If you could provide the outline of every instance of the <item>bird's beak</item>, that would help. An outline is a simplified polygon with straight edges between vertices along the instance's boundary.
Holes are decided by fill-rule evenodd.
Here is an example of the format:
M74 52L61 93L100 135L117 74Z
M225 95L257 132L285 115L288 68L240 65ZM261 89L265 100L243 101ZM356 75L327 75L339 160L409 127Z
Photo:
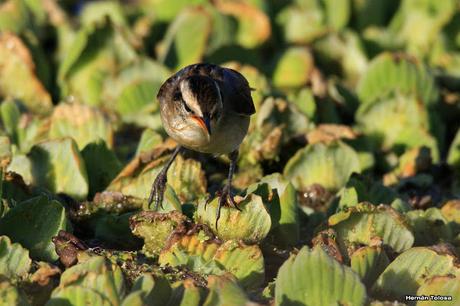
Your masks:
M209 117L204 117L192 116L192 119L196 121L200 126L203 130L205 130L210 136L211 132L211 122Z

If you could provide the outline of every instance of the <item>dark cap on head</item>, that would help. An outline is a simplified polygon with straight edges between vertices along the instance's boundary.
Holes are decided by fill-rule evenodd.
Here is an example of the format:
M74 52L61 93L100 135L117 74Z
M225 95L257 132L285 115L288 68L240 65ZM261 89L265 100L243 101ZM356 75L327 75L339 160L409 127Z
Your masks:
M220 92L215 81L211 78L206 76L200 75L193 75L186 78L190 89L199 104L203 114L211 114L214 110L219 98L222 99L221 93Z

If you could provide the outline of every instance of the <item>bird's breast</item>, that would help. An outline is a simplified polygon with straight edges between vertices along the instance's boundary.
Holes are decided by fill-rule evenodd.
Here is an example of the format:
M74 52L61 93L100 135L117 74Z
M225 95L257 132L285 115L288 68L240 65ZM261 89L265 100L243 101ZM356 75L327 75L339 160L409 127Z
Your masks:
M226 154L236 150L243 140L248 130L250 120L249 116L246 116L234 113L227 113L222 116L215 126L211 126L212 133L209 135L194 125L179 117L167 116L162 116L163 124L168 135L181 145L192 150L205 153L218 154Z
M237 149L243 140L247 133L250 121L250 117L234 113L228 113L223 115L217 125L212 132L209 142L195 150L206 153L219 154L227 154Z

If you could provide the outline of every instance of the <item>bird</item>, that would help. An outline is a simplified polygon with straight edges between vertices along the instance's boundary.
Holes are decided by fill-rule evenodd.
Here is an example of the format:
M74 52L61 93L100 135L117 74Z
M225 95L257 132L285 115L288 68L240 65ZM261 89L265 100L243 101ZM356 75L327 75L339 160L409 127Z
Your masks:
M219 200L215 223L216 229L220 215L221 207L228 203L240 211L231 193L232 180L238 159L239 147L248 131L251 116L256 112L251 93L252 89L247 80L242 74L235 70L208 63L199 63L184 67L165 81L160 88L157 95L160 107L160 115L163 126L167 134L178 143L171 156L159 173L153 183L148 201L149 205L155 200L155 210L161 207L167 181L167 172L176 157L182 150L187 149L216 156L226 154L230 158L230 163L227 180L219 194Z

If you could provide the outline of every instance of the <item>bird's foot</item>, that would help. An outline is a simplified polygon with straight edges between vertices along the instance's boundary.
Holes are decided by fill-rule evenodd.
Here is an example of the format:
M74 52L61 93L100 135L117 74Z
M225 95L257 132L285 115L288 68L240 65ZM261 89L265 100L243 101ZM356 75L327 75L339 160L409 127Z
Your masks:
M235 208L240 211L241 211L234 199L231 193L231 186L227 184L228 185L225 185L223 189L217 193L218 198L219 196L219 200L218 207L216 212L216 216L215 227L217 231L218 220L220 219L222 205L223 206L227 204L230 204Z
M162 172L160 172L156 178L152 186L151 192L148 201L148 205L150 206L152 202L155 202L155 211L157 211L160 206L163 210L163 206L162 204L165 190L167 181L167 177L166 173Z

